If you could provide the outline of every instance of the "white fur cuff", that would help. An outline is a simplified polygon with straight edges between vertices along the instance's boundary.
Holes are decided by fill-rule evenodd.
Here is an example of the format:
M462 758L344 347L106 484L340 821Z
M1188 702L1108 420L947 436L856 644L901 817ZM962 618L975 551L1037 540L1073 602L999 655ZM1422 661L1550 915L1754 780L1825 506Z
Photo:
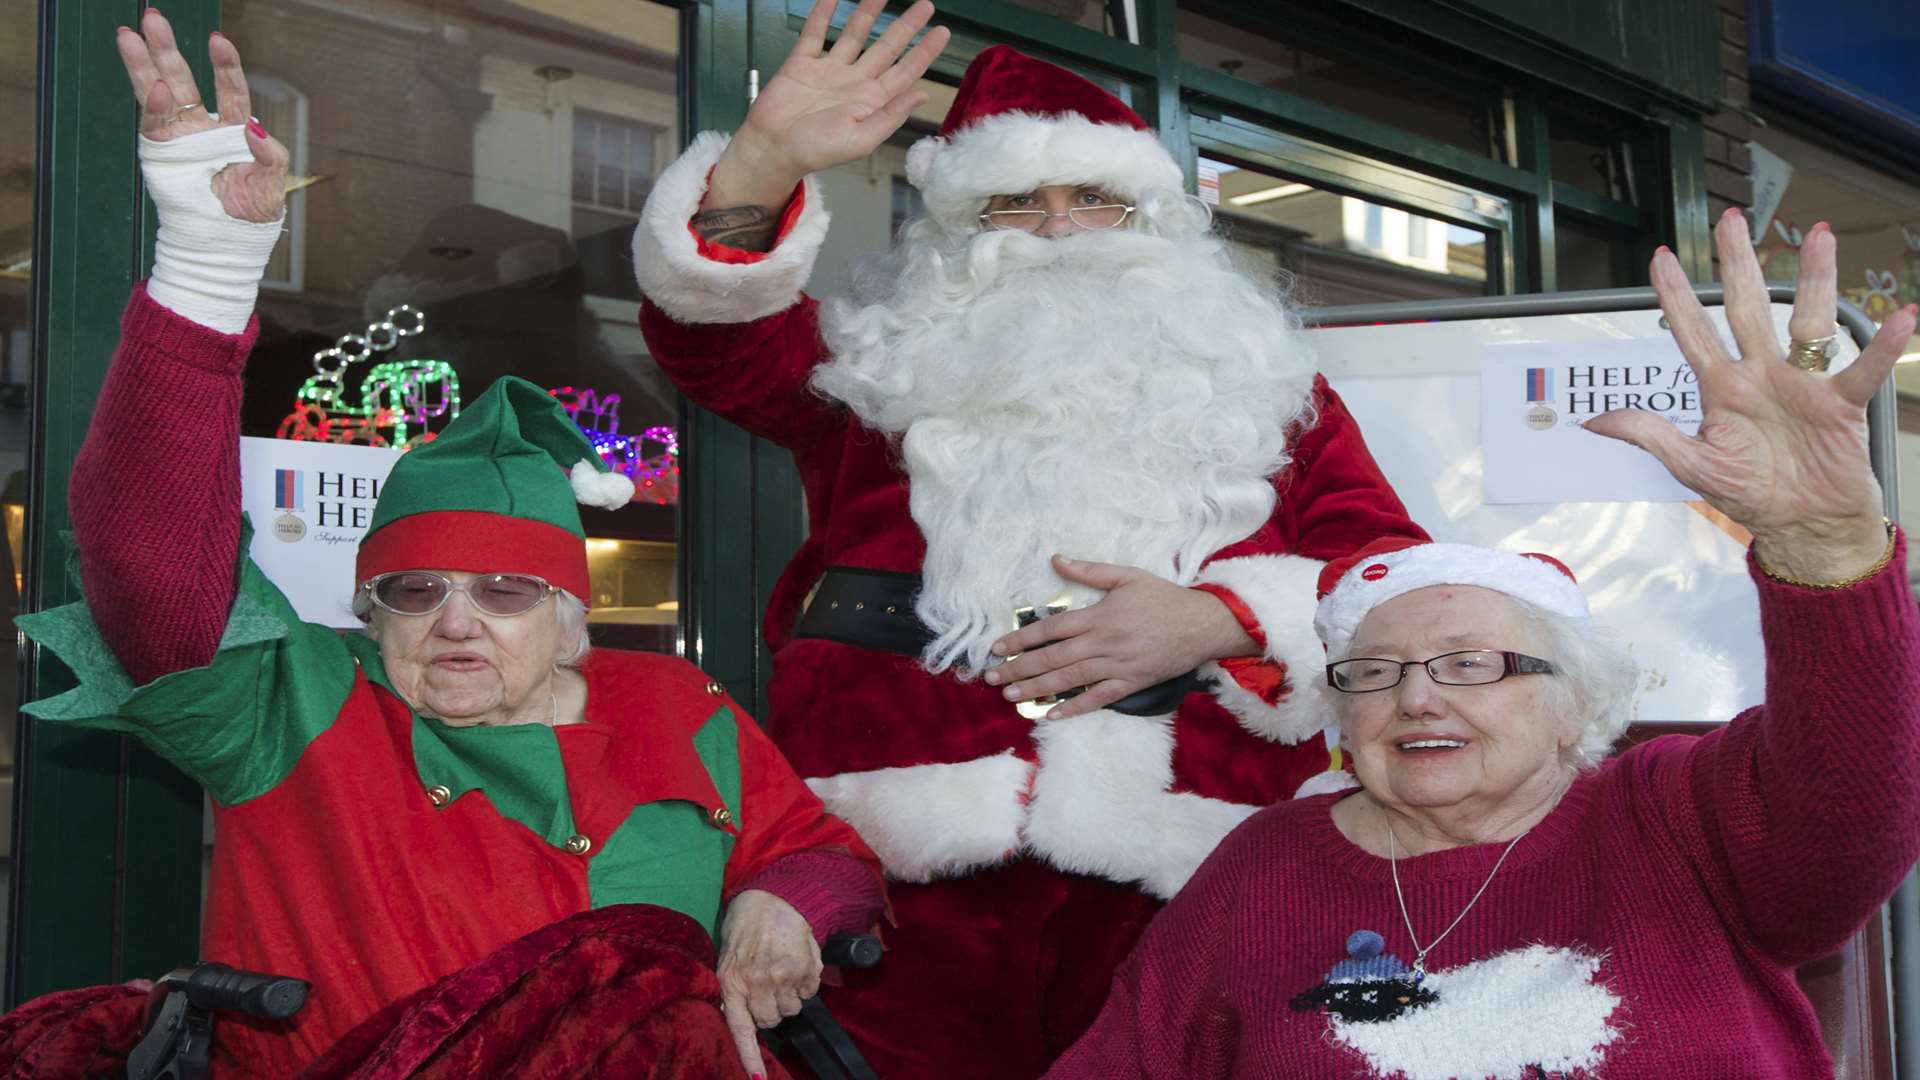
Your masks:
M922 883L1005 861L1019 851L1026 788L1034 766L1010 752L960 763L911 766L842 774L805 781L831 812L848 822L880 857L888 876L899 881Z
M764 259L744 264L723 263L702 256L688 225L706 193L708 176L729 142L729 137L713 131L699 134L685 152L662 173L649 196L634 234L633 251L636 280L645 296L676 321L689 324L749 322L781 311L797 302L825 236L830 218L823 206L817 182L810 176L803 181L804 205L792 229Z
M1197 581L1229 589L1251 609L1267 642L1264 658L1285 665L1289 692L1277 705L1268 705L1260 696L1239 685L1215 663L1203 666L1202 674L1212 678L1214 696L1249 732L1268 740L1292 745L1313 736L1334 720L1330 701L1323 691L1321 674L1327 655L1312 627L1318 580L1323 562L1294 555L1252 555L1218 560L1203 567Z
M1170 717L1136 717L1103 710L1065 720L1041 722L1034 731L1040 759L1026 829L1028 849L1060 869L1140 884L1144 891L1163 900L1174 896L1227 833L1256 812L1258 808L1171 790L1173 738Z

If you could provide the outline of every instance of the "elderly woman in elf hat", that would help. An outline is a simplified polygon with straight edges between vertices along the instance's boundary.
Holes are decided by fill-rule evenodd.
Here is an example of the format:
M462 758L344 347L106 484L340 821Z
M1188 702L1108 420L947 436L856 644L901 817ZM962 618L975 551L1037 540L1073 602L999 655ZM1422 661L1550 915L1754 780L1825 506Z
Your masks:
M1864 408L1915 328L1914 307L1893 314L1854 365L1828 378L1792 364L1834 329L1834 235L1818 226L1804 244L1790 352L1775 337L1745 220L1729 211L1716 231L1735 357L1702 310L1674 256L1662 247L1650 268L1665 314L1701 385L1705 422L1691 439L1651 412L1609 412L1587 426L1641 446L1754 537L1749 553L1767 659L1765 702L1705 736L1668 736L1607 757L1626 724L1635 671L1621 649L1589 624L1586 600L1565 567L1549 558L1449 544L1388 541L1327 568L1316 620L1359 789L1280 803L1239 827L1156 920L1117 976L1101 1018L1048 1075L1060 1077L1409 1077L1832 1077L1815 1015L1794 981L1794 967L1840 948L1920 857L1920 620L1905 578L1905 539L1881 516L1882 492L1869 466Z
M353 609L368 622L364 637L306 624L250 561L238 500L238 411L257 283L279 231L288 154L248 116L247 85L234 46L217 33L210 39L219 115L204 109L165 18L152 9L117 40L142 111L140 159L161 220L154 277L131 296L117 352L72 480L72 510L87 601L20 621L76 671L79 688L28 708L42 720L135 734L202 783L214 800L217 834L201 957L311 981L308 1007L287 1023L222 1023L216 1042L228 1074L290 1075L336 1046L318 1074L349 1067L391 1030L381 1061L410 1052L457 1074L511 1075L579 1062L638 1076L659 1061L701 1077L763 1072L754 1026L793 1014L818 985L822 936L871 924L882 902L876 861L848 825L830 816L723 688L678 658L588 648L588 568L577 501L616 508L631 498L632 482L610 473L555 400L525 379L501 378L435 440L396 462L359 551ZM494 984L519 996L507 1028L433 1029L479 1008ZM143 417L183 419L156 436Z

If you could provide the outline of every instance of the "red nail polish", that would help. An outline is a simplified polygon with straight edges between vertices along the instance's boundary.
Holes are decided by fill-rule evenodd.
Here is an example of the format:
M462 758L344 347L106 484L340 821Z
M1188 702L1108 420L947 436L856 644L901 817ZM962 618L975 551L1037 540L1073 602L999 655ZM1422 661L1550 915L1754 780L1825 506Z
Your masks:
M249 132L257 138L264 139L267 137L267 132L257 119L250 119L247 127Z

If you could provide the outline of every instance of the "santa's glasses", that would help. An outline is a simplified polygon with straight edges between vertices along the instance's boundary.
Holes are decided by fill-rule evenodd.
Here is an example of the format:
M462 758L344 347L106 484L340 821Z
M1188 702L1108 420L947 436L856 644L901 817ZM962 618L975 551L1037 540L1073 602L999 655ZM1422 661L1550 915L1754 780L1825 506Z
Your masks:
M979 215L980 222L991 228L1027 232L1037 231L1051 218L1066 217L1074 224L1084 229L1095 230L1110 229L1121 225L1136 208L1130 205L1106 204L1093 206L1076 207L1059 212L1031 209L1001 210L985 212Z
M377 606L394 614L409 615L427 615L439 611L454 592L463 592L476 609L486 614L497 616L515 616L532 610L558 588L535 576L507 573L484 574L458 585L440 574L424 571L398 571L378 575L362 585Z

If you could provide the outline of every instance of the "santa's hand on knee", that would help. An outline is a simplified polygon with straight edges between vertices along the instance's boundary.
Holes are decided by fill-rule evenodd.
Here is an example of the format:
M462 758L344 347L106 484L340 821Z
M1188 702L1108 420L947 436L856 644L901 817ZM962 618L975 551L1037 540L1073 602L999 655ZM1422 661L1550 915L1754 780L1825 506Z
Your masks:
M1189 672L1206 661L1257 652L1257 647L1225 604L1210 593L1186 588L1137 567L1076 560L1056 554L1052 565L1064 580L1104 590L1106 595L1094 605L1045 618L998 640L992 648L994 655L1013 658L987 671L982 678L990 685L999 686L1008 701L1027 701L1082 687L1087 690L1050 711L1050 718L1064 719L1102 709L1137 691Z

